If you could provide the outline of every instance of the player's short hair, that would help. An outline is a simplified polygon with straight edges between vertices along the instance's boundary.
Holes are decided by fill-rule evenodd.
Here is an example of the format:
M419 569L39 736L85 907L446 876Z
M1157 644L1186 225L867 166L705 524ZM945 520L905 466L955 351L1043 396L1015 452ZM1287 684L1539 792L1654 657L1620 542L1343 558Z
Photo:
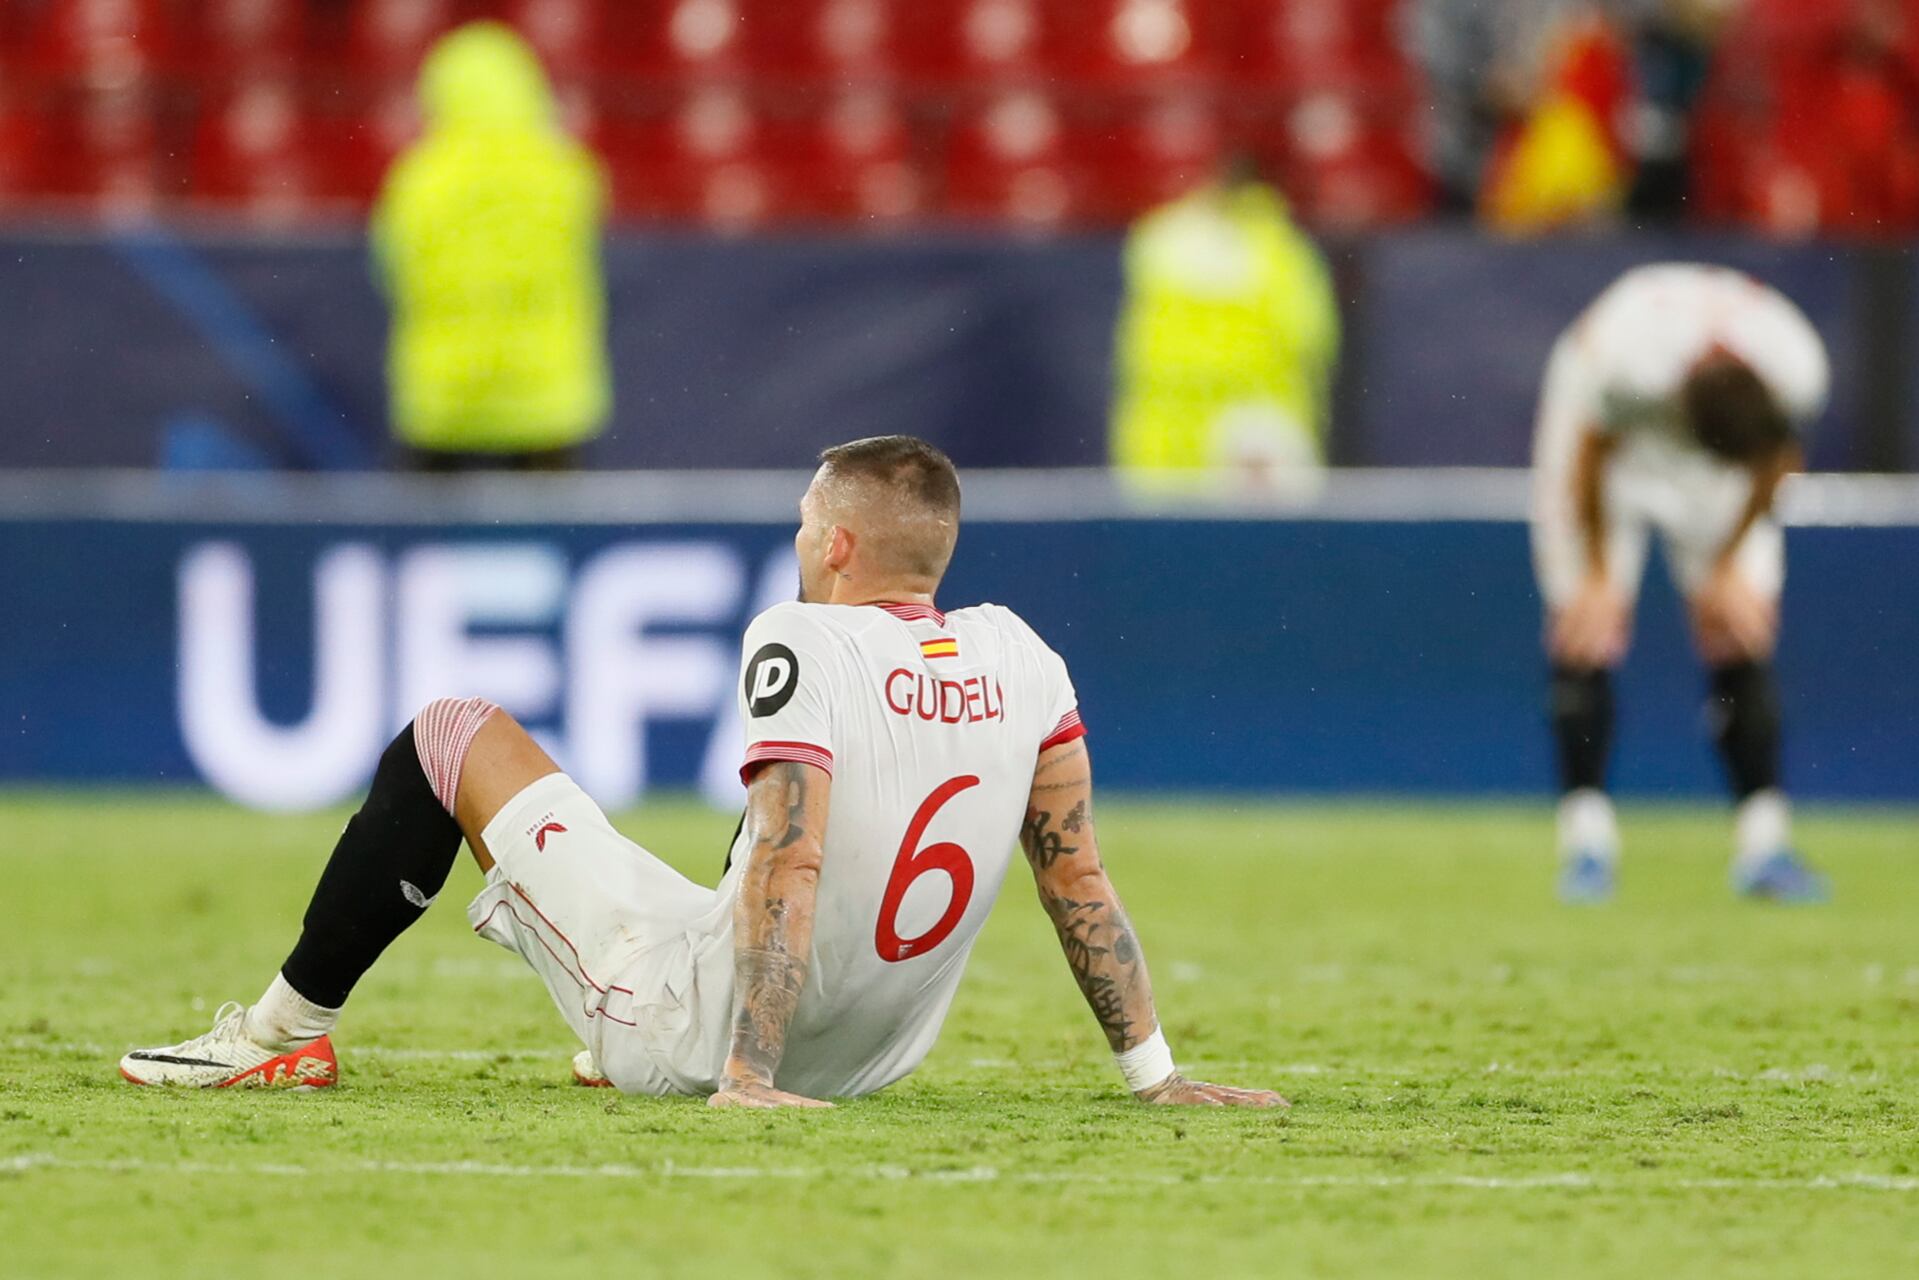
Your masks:
M884 493L900 519L900 567L937 577L943 573L952 553L960 513L961 493L956 467L943 451L923 440L902 434L859 439L822 450L819 458L826 477L835 483L852 483Z
M961 498L956 468L944 452L922 439L905 435L889 435L861 439L827 448L819 455L821 464L836 478L859 478L884 484L915 505L938 513L958 515Z
M1734 462L1751 462L1776 452L1791 439L1791 425L1788 416L1771 390L1748 364L1730 355L1703 360L1688 376L1681 390L1681 403L1696 438L1709 452Z

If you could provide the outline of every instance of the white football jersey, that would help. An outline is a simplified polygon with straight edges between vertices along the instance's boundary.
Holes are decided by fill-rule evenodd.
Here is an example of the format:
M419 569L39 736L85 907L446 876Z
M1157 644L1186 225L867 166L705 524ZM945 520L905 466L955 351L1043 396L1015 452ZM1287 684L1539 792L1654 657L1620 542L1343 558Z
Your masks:
M1829 365L1824 345L1803 313L1779 292L1738 271L1699 264L1672 263L1647 266L1627 272L1589 307L1569 334L1588 422L1610 431L1648 430L1690 442L1690 434L1677 402L1690 371L1707 355L1720 348L1740 358L1768 386L1797 430L1818 415L1829 393Z
M852 606L787 603L763 612L745 633L739 703L746 734L743 775L769 761L799 761L828 771L832 782L809 973L792 1023L776 1083L785 1089L818 1096L866 1093L903 1077L931 1051L969 954L1015 856L1038 754L1084 734L1065 663L1013 611L990 603L943 614L930 606L898 604ZM706 1056L717 1073L731 1032L732 910L747 849L741 833L705 936L694 943Z

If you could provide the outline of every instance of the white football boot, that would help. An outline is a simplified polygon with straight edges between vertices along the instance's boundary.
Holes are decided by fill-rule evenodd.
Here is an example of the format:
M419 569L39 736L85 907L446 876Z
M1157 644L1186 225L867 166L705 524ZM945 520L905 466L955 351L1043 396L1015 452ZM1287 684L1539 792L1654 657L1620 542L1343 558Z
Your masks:
M132 1051L119 1062L122 1077L134 1084L200 1088L278 1088L311 1089L334 1085L338 1078L338 1062L328 1036L291 1051L275 1050L252 1041L244 1031L246 1008L234 1001L220 1007L211 1031L176 1045Z
M574 1056L572 1063L573 1078L576 1084L586 1087L607 1088L613 1087L611 1081L598 1067L590 1050L583 1049Z

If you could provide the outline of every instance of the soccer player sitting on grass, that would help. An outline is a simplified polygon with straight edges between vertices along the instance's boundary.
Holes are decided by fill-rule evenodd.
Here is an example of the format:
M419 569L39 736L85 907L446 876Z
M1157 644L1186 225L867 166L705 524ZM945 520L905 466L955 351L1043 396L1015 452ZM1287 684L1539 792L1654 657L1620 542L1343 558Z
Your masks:
M390 746L321 876L296 946L257 1004L224 1008L211 1032L178 1045L127 1054L120 1069L131 1082L205 1087L327 1085L338 1077L329 1035L353 985L440 892L464 837L487 881L467 912L476 931L527 959L586 1048L574 1058L576 1078L634 1093L709 1095L713 1106L812 1107L878 1090L910 1073L931 1049L1018 842L1023 848L1070 967L1135 1095L1150 1104L1280 1106L1278 1094L1199 1083L1180 1074L1161 1031L1140 943L1101 864L1092 817L1090 761L1065 663L1013 612L990 604L941 613L933 597L956 544L961 491L950 460L911 437L882 437L830 448L800 505L801 601L770 608L748 627L739 699L746 732L747 809L718 889L697 886L615 831L599 809L512 718L482 699L432 702Z
M1783 535L1770 513L1779 482L1802 463L1795 430L1816 416L1827 395L1829 372L1824 346L1804 316L1781 294L1739 273L1705 266L1668 264L1630 271L1603 293L1559 340L1548 364L1535 439L1533 542L1536 571L1548 611L1547 644L1552 664L1551 710L1561 766L1559 829L1562 896L1571 901L1604 900L1613 890L1619 842L1613 809L1604 789L1613 728L1612 670L1624 656L1651 528L1662 536L1670 569L1689 606L1696 646L1710 669L1710 718L1738 807L1733 882L1743 896L1799 902L1823 899L1826 883L1793 852L1787 803L1780 789L1780 715L1771 664L1784 571Z

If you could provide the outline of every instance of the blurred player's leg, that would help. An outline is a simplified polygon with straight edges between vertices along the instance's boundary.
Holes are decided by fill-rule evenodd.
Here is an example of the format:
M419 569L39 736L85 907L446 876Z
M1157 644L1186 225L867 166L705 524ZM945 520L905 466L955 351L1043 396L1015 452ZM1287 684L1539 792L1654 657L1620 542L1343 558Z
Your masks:
M1573 478L1581 442L1588 429L1586 375L1576 342L1563 338L1555 347L1546 372L1534 440L1531 539L1536 578L1546 609L1545 639L1551 668L1548 711L1559 767L1560 801L1556 818L1561 897L1572 902L1597 902L1612 896L1620 840L1613 806L1605 790L1613 739L1614 711L1611 670L1559 651L1560 623L1590 584L1592 559L1575 505ZM1629 482L1606 489L1606 565L1608 578L1628 608L1636 596L1648 547L1647 521Z
M1548 708L1558 761L1561 798L1557 818L1557 849L1561 868L1560 895L1569 902L1605 901L1613 892L1620 844L1614 808L1606 792L1615 718L1611 669L1572 662L1550 651L1558 612L1579 593L1586 575L1584 546L1567 516L1549 508L1535 513L1533 529L1534 559L1541 592L1547 604L1547 630L1551 670ZM1645 526L1623 511L1610 524L1607 560L1614 581L1628 602L1635 597L1647 548Z
M1805 865L1794 850L1789 804L1780 786L1781 721L1775 680L1769 663L1746 661L1719 665L1711 671L1710 720L1737 808L1733 876L1734 887L1744 895L1783 901L1806 902L1823 900L1829 893L1824 879Z
M1614 809L1605 789L1613 736L1614 716L1611 672L1554 665L1551 686L1551 714L1560 766L1561 798L1557 813L1557 843L1561 866L1560 895L1570 902L1602 901L1612 893L1620 841Z
M1776 640L1777 603L1784 582L1784 541L1777 523L1766 519L1752 527L1735 551L1731 571L1764 607L1757 613L1764 621L1762 633L1742 641L1713 619L1713 611L1700 608L1702 593L1712 591L1724 521L1689 529L1682 521L1668 534L1668 552L1692 607L1697 645L1709 662L1708 720L1737 810L1732 878L1735 889L1745 896L1788 902L1821 902L1829 892L1824 878L1807 866L1794 850L1789 806L1781 786L1782 713L1770 657Z
M476 835L503 800L536 778L558 770L521 729L485 700L432 702L383 752L366 800L342 832L311 899L299 940L260 1000L250 1008L224 1006L212 1032L178 1045L131 1053L120 1063L123 1076L135 1082L215 1087L238 1085L327 1085L338 1077L329 1035L350 991L383 951L430 907L448 877L464 833L452 810L472 815L476 858L490 865ZM471 748L484 732L491 748L473 753L471 785L462 786Z

